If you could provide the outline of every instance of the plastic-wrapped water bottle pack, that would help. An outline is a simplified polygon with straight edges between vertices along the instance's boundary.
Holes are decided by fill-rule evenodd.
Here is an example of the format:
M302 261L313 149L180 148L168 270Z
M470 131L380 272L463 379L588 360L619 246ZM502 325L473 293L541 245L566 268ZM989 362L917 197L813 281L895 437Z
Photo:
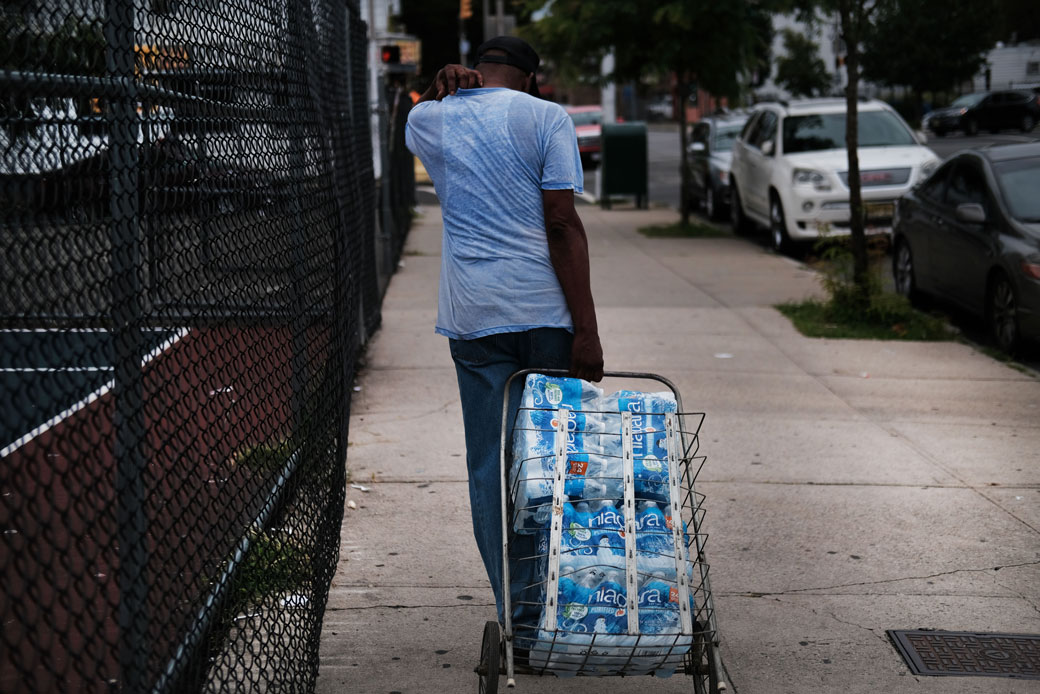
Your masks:
M595 386L581 380L532 374L528 378L514 433L510 479L514 502L513 531L537 536L539 576L547 576L556 456L555 436L561 408L567 417L566 454L559 569L554 611L543 609L553 582L543 582L538 602L542 607L530 646L530 665L566 674L655 674L666 677L681 665L683 654L690 649L692 638L681 633L677 563L674 523L681 522L686 555L695 554L684 522L671 516L665 414L677 412L672 394L620 391L607 396ZM622 412L632 412L632 437L637 591L630 597L626 585ZM638 633L629 632L629 600L638 600ZM693 585L692 565L679 557L689 586ZM690 587L690 607L693 614L693 591Z
M554 470L556 465L555 436L561 409L566 413L566 436L567 472L564 493L572 500L618 500L623 497L622 456L622 412L632 412L632 444L636 498L669 502L669 489L665 413L676 413L676 402L671 393L647 393L623 390L608 395L591 383L578 379L529 374L513 432L510 481L514 502L514 530L519 533L533 533L548 526L552 507Z

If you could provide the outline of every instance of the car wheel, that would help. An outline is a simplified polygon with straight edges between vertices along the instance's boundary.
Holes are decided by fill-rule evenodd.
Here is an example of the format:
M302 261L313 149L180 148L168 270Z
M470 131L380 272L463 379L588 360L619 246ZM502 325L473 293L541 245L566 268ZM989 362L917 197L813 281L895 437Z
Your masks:
M908 242L904 239L899 239L892 260L892 266L895 288L898 294L907 298L912 302L915 300L917 292L916 286L915 271L911 249Z
M784 253L790 250L791 242L787 231L782 204L777 195L773 194L770 201L770 236L772 247L777 253Z
M749 234L751 231L751 223L743 212L742 204L738 188L734 185L732 190L731 209L731 224L736 234Z
M1005 274L998 274L991 284L987 301L987 320L990 333L996 344L1001 350L1011 355L1015 354L1020 344L1017 309L1017 299L1014 288Z
M715 192L713 186L709 185L705 188L704 201L704 207L705 213L709 220L715 220L718 214L718 210L715 198Z
M941 129L936 129L932 132L938 137L945 137L946 133L946 131Z
M1036 124L1035 120L1031 114L1027 114L1023 116L1022 121L1020 125L1022 132L1027 133L1032 131Z
M978 132L978 125L975 119L967 119L964 124L964 128L965 134L969 136L975 136Z

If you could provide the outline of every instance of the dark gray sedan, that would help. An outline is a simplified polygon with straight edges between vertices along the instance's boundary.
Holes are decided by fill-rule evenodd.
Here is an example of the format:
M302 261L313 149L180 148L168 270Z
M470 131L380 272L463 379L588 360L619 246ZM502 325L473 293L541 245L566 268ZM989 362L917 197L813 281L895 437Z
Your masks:
M689 187L691 199L700 203L708 217L713 220L723 218L728 210L730 195L729 176L732 147L748 118L744 112L707 117L695 123L692 130L688 161L690 166Z
M919 291L949 300L984 318L996 345L1010 353L1017 352L1025 339L1040 339L1040 142L961 151L945 162L935 173L898 201L893 231L893 271L897 291L912 299Z

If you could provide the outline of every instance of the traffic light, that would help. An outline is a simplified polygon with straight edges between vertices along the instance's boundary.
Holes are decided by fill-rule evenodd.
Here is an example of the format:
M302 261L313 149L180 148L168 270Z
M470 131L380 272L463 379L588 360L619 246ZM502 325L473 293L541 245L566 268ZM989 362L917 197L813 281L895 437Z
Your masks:
M467 19L471 18L473 14L472 7L472 0L460 0L460 10L459 15L460 19Z
M385 45L381 47L381 61L385 64L396 64L400 63L400 47L396 45Z

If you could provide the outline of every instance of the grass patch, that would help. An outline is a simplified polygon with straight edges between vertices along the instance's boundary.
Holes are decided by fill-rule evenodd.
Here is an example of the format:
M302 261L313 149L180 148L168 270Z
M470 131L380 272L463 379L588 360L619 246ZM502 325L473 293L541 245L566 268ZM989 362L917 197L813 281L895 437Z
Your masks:
M237 614L252 605L259 604L265 598L281 594L303 586L310 578L310 557L301 546L285 539L280 539L267 532L261 532L254 535L250 548L238 570L234 588L232 613Z
M233 463L236 468L242 468L266 475L274 472L283 470L295 450L294 445L288 438L275 444L260 444L243 450L236 454Z
M821 259L817 267L821 272L820 281L828 296L826 301L812 299L801 302L781 304L775 307L789 318L799 332L809 337L856 339L932 341L949 340L954 337L945 320L916 310L905 297L883 289L880 275L883 264L877 262L878 247L873 249L875 256L862 287L853 280L853 258L846 239L822 239L816 247Z
M835 310L829 301L808 300L803 302L782 304L775 306L781 313L789 318L800 333L808 337L848 339L903 340L932 341L950 340L952 336L943 320L920 312L907 305L905 314L885 320L872 319L863 315L856 317Z
M638 232L649 238L706 238L730 236L731 234L725 229L712 225L696 222L685 224L679 222L668 225L655 225L639 227Z

